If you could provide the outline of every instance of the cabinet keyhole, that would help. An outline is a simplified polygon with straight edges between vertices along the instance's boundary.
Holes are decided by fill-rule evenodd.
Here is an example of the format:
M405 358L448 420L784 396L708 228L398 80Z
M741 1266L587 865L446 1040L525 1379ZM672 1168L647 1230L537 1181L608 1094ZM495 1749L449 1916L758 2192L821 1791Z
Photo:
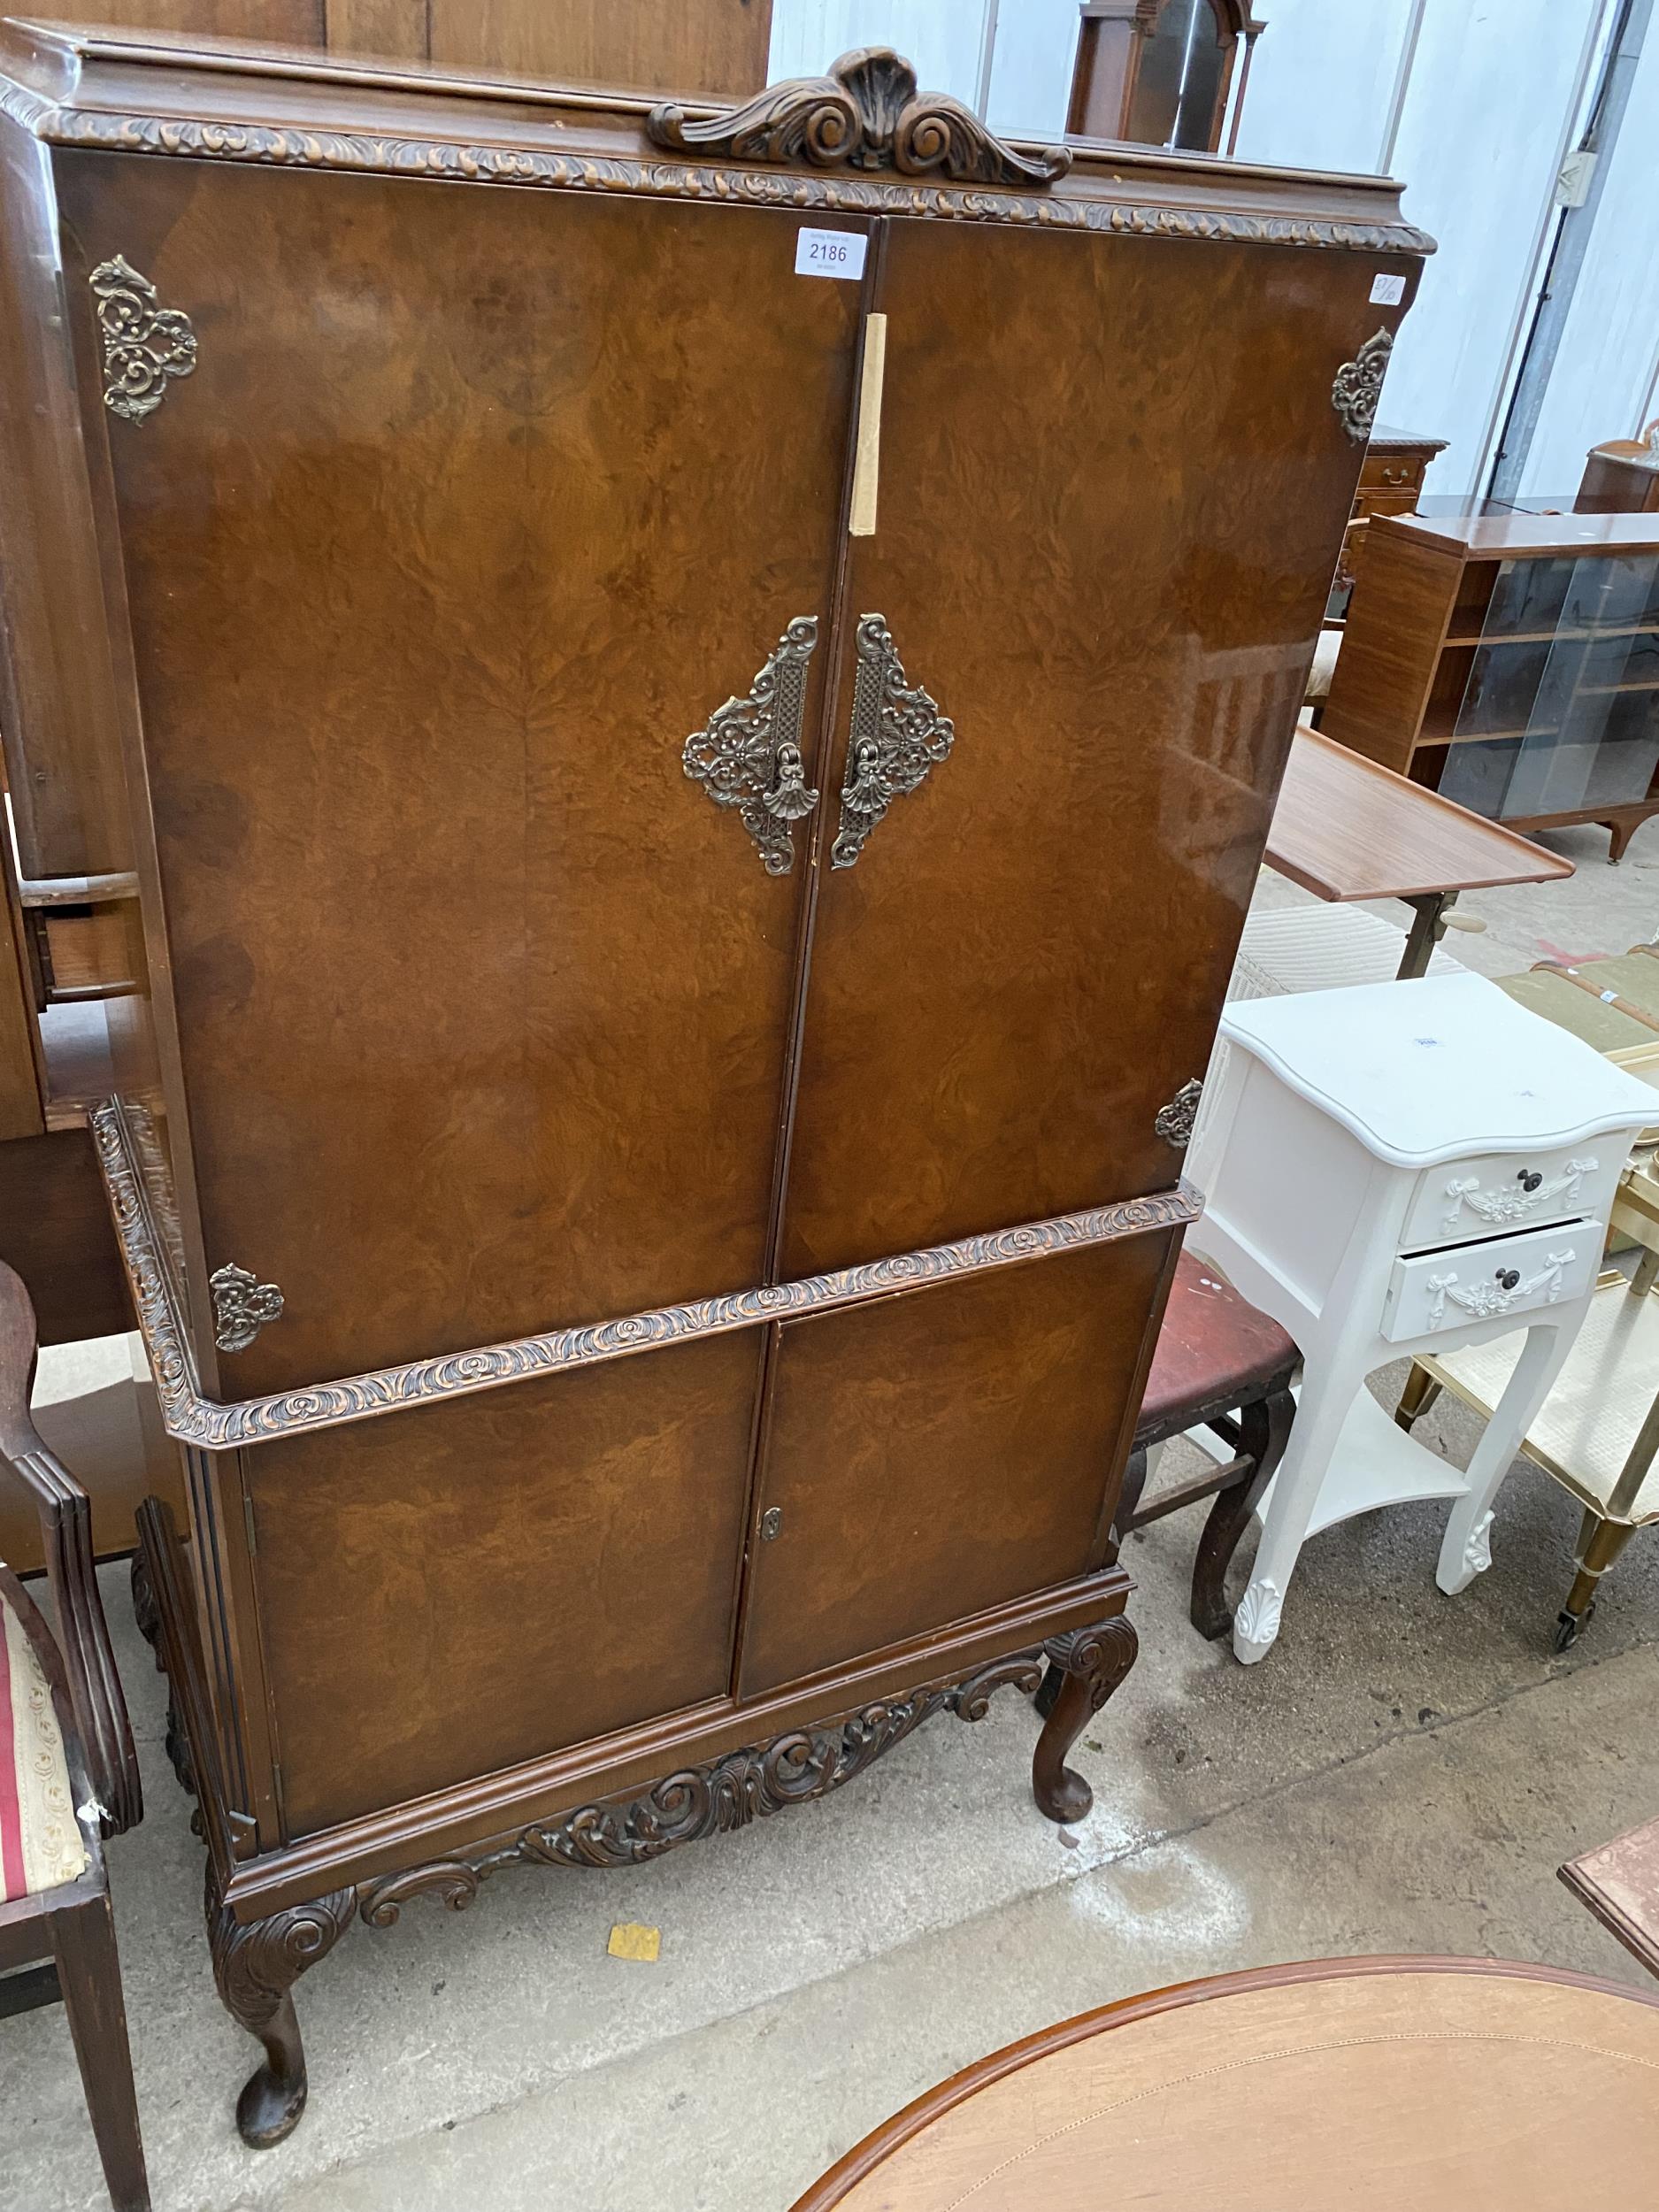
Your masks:
M760 1534L763 1540L769 1541L775 1540L780 1532L783 1517L780 1507L774 1506L766 1509L760 1521Z

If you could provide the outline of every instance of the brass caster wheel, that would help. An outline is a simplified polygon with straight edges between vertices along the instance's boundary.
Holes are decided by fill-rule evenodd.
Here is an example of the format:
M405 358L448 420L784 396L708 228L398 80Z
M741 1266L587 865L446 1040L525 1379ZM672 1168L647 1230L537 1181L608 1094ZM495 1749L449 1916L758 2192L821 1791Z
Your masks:
M1553 1639L1553 1648L1556 1654L1563 1653L1574 1645L1582 1628L1594 1615L1595 1605L1593 1599L1581 1614L1575 1614L1564 1609L1559 1615Z

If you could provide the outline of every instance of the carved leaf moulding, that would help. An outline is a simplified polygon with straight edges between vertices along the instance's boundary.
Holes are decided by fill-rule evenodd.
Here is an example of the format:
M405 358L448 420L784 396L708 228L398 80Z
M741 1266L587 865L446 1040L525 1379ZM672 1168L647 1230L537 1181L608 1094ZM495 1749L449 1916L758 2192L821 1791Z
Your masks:
M470 1907L486 1879L514 1863L610 1870L646 1863L675 1848L825 1796L862 1773L927 1720L947 1710L971 1723L984 1718L995 1691L1008 1686L1033 1694L1041 1678L1043 1652L1034 1647L980 1665L966 1677L865 1704L850 1714L730 1752L707 1763L679 1770L638 1794L601 1800L523 1829L510 1843L487 1854L427 1863L358 1886L360 1916L369 1926L395 1925L405 1903L426 1894L453 1911Z
M210 1449L230 1449L304 1430L342 1425L433 1400L469 1394L794 1315L829 1311L913 1286L1191 1223L1202 1209L1191 1186L893 1256L833 1272L535 1336L238 1402L220 1403L202 1397L175 1289L159 1257L157 1232L125 1102L112 1098L91 1108L88 1119L166 1428L175 1439Z
M919 92L913 66L889 47L869 47L844 53L823 77L785 80L768 86L743 106L690 119L683 106L665 102L650 110L645 130L654 142L678 150L707 150L741 160L804 162L818 168L892 169L911 176L941 171L955 180L1016 185L1051 183L1070 171L1071 150L1054 145L1025 156L995 136L979 116L948 94Z
M561 154L503 145L120 113L56 105L10 81L0 80L0 111L7 112L47 144L119 152L562 189L718 201L813 211L904 215L1178 238L1425 256L1435 250L1432 238L1411 224L1167 206L1128 196L1041 196L1001 189L830 173L801 173L711 165Z

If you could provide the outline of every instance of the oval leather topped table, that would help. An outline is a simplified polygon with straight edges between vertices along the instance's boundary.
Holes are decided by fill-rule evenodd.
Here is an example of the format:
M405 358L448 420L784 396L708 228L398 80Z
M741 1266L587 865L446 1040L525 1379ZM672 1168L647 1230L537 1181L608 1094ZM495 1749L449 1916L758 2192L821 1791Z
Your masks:
M927 2093L865 2139L799 2200L797 2212L1535 2212L1574 2203L1649 2203L1659 2167L1659 2001L1626 1987L1545 1968L1454 1958L1329 1960L1231 1975L1131 1999L1057 2025L981 2061Z

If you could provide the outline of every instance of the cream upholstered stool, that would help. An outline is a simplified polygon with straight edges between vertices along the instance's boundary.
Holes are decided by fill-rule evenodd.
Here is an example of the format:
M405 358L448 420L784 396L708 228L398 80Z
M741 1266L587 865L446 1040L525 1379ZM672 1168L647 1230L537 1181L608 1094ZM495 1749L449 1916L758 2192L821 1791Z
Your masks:
M1229 1003L1294 993L1385 982L1397 977L1407 933L1393 923L1358 906L1323 902L1250 912L1247 918L1226 995ZM1438 945L1432 954L1427 972L1435 975L1464 972L1462 964Z
M88 1501L36 1433L28 1411L35 1350L35 1317L19 1278L0 1263L0 1480L37 1512L58 1632L55 1638L33 1599L9 1568L0 1564L0 2016L60 2000L65 2006L110 2198L117 2212L148 2212L150 2200L134 2089L117 1950L103 1855L102 1832L133 1824L141 1809L135 1760L93 1572Z

